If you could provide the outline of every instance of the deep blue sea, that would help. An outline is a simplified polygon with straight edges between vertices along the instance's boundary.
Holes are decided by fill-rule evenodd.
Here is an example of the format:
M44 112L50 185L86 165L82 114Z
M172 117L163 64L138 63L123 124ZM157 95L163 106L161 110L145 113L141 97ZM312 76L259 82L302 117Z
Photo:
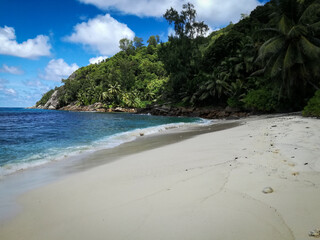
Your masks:
M167 117L117 113L99 113L59 111L17 108L0 108L0 177L14 172L23 169L40 165L52 161L60 160L80 153L93 151L115 147L125 142L131 141L135 139L142 133L146 135L157 132L164 131L169 128L205 123L205 120L197 118Z

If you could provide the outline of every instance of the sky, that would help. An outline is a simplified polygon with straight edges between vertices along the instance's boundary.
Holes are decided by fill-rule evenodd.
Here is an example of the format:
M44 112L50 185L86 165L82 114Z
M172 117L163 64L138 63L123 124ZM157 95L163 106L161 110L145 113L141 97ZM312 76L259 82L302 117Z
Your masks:
M235 23L239 21L242 13L248 14L257 6L262 4L267 0L120 0L0 0L0 107L27 107L35 105L42 95L49 90L62 85L61 80L66 79L69 75L80 67L86 66L112 56L119 51L119 40L123 38L133 39L135 36L143 38L145 44L151 35L159 35L162 42L168 41L168 34L172 33L172 28L162 16L166 10L172 7L180 11L182 5L188 2L194 4L197 14L198 20L204 21L212 30L222 28L231 22Z

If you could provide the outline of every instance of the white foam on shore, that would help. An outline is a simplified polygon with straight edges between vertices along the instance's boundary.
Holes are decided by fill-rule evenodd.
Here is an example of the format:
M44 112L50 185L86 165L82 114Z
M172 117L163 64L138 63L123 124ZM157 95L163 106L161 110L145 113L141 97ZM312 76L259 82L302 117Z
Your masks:
M124 143L130 142L135 140L140 137L163 132L173 129L196 127L197 126L207 126L215 123L218 121L203 119L199 118L199 121L195 122L185 123L184 122L178 123L173 123L140 129L136 129L129 131L112 135L96 141L88 145L82 145L63 148L48 149L46 153L35 154L17 163L9 163L4 165L0 167L0 179L6 176L13 174L32 168L38 167L49 163L68 159L72 157L78 156L81 154L88 154L100 150L114 148Z

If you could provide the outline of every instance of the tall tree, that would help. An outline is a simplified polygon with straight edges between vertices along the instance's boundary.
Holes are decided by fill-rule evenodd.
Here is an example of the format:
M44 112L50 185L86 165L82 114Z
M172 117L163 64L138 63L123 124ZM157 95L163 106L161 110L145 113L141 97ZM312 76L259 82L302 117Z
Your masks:
M152 46L156 47L157 45L160 41L160 39L158 35L154 36L155 35L151 36L150 36L147 42L148 42L148 46Z
M204 35L209 29L208 27L203 21L199 22L196 21L196 15L197 17L196 11L193 4L189 3L185 4L183 4L183 9L180 14L174 9L172 7L168 10L166 12L163 16L169 23L170 24L174 24L174 28L176 35L177 36L181 38L183 37L187 37L192 39L198 36L204 36Z
M127 53L133 52L131 51L134 50L133 41L126 38L124 38L120 40L119 43L119 48L123 51Z
M134 39L134 40L133 44L135 48L141 48L144 44L143 43L143 39L136 36Z
M261 62L264 66L263 72L270 74L271 79L276 80L289 98L293 101L298 94L300 100L306 95L312 94L314 90L310 91L310 89L319 89L320 85L319 77L320 73L319 69L320 53L320 0L273 0L274 12L272 16L272 20L277 26L273 28L265 29L265 31L273 33L273 37L266 41L260 48L257 60Z
M203 36L208 29L208 26L202 22L196 22L196 11L191 3L183 4L183 9L180 13L172 8L168 9L164 15L164 17L169 23L174 25L175 35L173 36L169 36L169 41L161 46L160 55L167 71L170 75L170 79L168 83L168 92L171 97L177 100L180 100L190 95L195 91L197 84L197 79L194 77L198 74L201 54L199 48L203 41Z

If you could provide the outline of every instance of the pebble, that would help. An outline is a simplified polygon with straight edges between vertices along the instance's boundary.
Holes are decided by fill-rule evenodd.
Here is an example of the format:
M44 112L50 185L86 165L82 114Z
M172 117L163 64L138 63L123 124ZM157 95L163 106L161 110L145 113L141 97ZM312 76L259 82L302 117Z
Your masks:
M310 231L309 234L310 237L320 238L320 229L317 229Z
M268 194L274 192L274 190L270 187L265 187L262 191L263 193Z
M140 133L140 136L144 136L144 133Z

